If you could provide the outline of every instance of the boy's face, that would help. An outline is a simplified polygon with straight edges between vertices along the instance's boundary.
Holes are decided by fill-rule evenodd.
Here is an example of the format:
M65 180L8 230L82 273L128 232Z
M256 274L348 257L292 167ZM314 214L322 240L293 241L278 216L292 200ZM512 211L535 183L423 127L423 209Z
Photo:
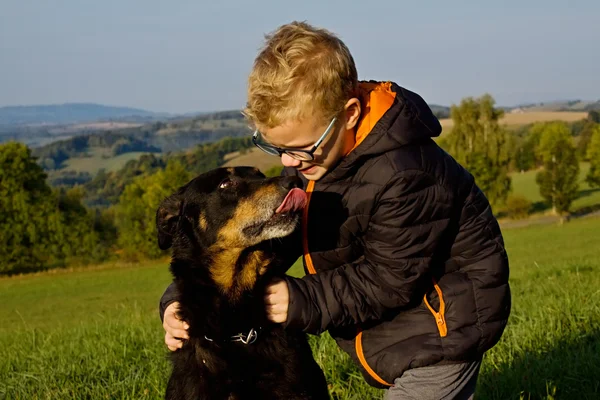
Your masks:
M329 133L313 154L314 159L310 161L302 161L295 159L284 153L281 157L281 161L284 166L296 168L309 180L319 180L347 154L351 151L355 143L355 130L360 114L360 104L357 99L351 99L346 105L345 112L339 117ZM273 128L262 130L261 135L271 144L279 147L311 149L326 130L330 121L323 122L317 119L308 119L300 121L288 121Z

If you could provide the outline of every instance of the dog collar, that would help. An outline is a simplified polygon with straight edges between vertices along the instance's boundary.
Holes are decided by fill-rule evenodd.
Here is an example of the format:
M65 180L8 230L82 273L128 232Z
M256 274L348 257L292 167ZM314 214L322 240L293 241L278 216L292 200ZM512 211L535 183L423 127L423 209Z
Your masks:
M254 343L257 340L259 331L262 331L262 326L257 329L251 328L247 334L241 333L231 336L229 341L234 342L240 342L246 345ZM214 339L210 339L205 334L204 338L209 341L214 342Z

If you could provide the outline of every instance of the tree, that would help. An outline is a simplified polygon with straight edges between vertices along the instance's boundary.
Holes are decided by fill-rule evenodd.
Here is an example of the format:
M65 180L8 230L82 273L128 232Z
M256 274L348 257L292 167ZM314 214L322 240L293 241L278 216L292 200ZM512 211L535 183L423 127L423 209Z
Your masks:
M190 180L190 174L181 163L172 160L167 163L166 168L150 175L142 175L135 178L132 183L126 186L115 209L116 221L118 232L118 244L122 249L125 257L130 259L151 258L156 258L164 253L157 246L157 235L155 223L155 213L161 201Z
M499 125L499 120L503 115L503 110L494 108L494 99L487 94L477 99L469 97L462 100L459 106L453 105L451 109L451 116L454 123L451 133L444 144L448 150L474 177L477 183L493 205L501 204L505 202L511 187L511 178L507 175L510 161L509 152L509 136L507 131Z
M586 177L586 180L589 185L593 187L600 187L600 125L597 125L593 134L590 141L588 148L587 156L590 162L590 169Z
M65 264L71 264L75 263L82 264L92 261L100 261L104 260L109 256L108 251L115 241L114 237L107 236L103 229L110 229L107 224L107 221L101 220L101 216L95 212L85 207L82 202L85 192L81 186L77 186L69 189L58 189L56 193L63 231L63 246L65 249Z
M579 163L576 154L576 150L573 144L569 129L565 123L561 122L546 123L542 133L538 153L543 163L543 170L535 177L540 189L540 194L552 207L553 213L558 214L563 222L565 214L569 212L572 201L578 196L578 185Z
M62 193L53 191L46 183L46 175L36 161L28 147L20 143L11 142L0 146L0 273L8 273L23 272L64 265L69 258L76 257L82 260L88 260L96 256L100 257L101 249L98 245L92 219L85 208L80 204L81 193L76 190Z
M60 218L55 209L51 190L45 183L46 176L42 169L31 155L30 149L21 143L10 142L0 146L0 272L4 273L37 269L49 264L53 264L61 260L61 239Z
M527 171L536 167L535 146L536 145L535 141L528 137L520 140L515 147L514 160L514 168L518 171L522 172Z
M600 124L600 110L592 110L588 112L588 114L587 119L595 123Z
M577 145L577 150L579 157L583 159L587 159L587 150L591 140L593 134L600 125L590 120L586 120L580 133L578 138Z

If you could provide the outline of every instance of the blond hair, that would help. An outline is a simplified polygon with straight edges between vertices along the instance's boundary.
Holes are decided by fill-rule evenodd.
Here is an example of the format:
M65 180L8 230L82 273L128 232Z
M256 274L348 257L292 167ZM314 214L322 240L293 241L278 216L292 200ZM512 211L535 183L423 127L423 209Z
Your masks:
M242 113L257 127L271 128L289 120L301 120L308 117L326 120L341 112L348 99L357 96L358 80L355 64L350 52L344 43L334 34L324 29L316 28L304 22L295 21L280 27L272 33L265 35L266 43L256 58L248 80L247 106Z

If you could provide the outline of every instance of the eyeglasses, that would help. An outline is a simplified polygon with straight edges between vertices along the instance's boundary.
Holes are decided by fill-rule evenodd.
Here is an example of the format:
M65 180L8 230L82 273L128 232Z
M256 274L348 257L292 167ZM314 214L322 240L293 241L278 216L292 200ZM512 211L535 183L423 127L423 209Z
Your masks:
M302 161L312 161L314 158L314 153L319 146L334 127L337 117L334 117L321 137L317 141L310 150L291 148L280 148L267 143L259 143L260 133L258 130L255 131L252 138L254 145L269 155L282 157L280 156L285 153L292 158Z

